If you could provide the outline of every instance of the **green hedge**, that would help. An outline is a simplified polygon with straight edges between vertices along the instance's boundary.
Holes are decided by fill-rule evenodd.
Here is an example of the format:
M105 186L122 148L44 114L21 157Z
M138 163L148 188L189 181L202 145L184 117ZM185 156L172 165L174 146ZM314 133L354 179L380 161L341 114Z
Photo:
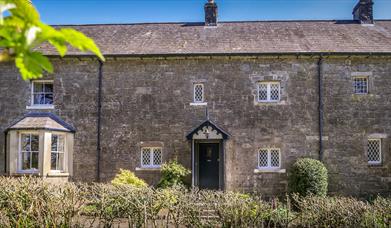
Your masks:
M298 195L292 195L293 203L288 196L284 202L274 199L270 201L265 201L257 195L252 195L230 192L191 190L178 186L172 188L156 189L149 187L136 187L129 185L91 184L82 184L68 183L57 185L52 185L40 179L28 178L1 178L0 179L0 227L117 227L118 225L132 227L391 227L391 198L378 198L371 203L357 200L353 198L335 197L320 197L314 196L302 197ZM295 204L295 209L291 209L291 204Z
M303 196L311 195L320 196L326 196L327 192L328 182L328 175L326 167L320 161L308 158L303 158L296 161L293 165L290 171L289 176L289 189L291 193L297 193Z

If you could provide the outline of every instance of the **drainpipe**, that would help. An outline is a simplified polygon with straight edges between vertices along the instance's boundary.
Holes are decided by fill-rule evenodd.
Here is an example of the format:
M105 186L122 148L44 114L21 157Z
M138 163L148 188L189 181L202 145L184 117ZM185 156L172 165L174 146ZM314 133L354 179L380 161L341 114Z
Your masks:
M101 146L101 118L102 98L102 88L103 74L102 70L103 66L103 62L99 60L98 80L98 89L97 108L97 149L96 153L97 158L96 173L96 182L100 182L100 174Z
M4 174L8 173L7 172L7 132L4 132Z
M324 112L323 107L323 64L324 60L322 55L320 55L318 62L318 119L319 139L319 160L322 161L323 159L323 116Z

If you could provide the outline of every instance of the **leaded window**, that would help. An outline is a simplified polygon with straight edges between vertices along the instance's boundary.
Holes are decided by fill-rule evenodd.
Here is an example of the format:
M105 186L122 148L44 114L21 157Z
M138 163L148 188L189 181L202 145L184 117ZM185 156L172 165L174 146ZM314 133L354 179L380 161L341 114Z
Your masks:
M146 168L157 168L161 166L162 162L162 148L158 147L145 147L141 149L141 167Z
M261 169L273 169L280 168L280 149L274 148L260 148L258 152L258 168Z
M32 105L52 105L53 103L53 82L51 81L33 81L32 86Z
M366 77L354 77L353 80L354 93L357 94L367 94L368 92L368 78Z
M371 164L380 164L381 162L381 139L370 139L369 138L367 147L368 163Z
M64 170L64 166L65 142L65 137L62 135L60 135L52 134L51 145L51 170L59 171L63 171Z
M196 103L200 103L204 102L204 84L198 83L196 84L194 84L194 102Z
M259 82L258 85L258 102L278 102L280 99L280 82Z
M26 133L22 133L20 136L20 145L19 162L19 166L21 171L30 171L34 172L38 171L39 155L39 136L38 134Z

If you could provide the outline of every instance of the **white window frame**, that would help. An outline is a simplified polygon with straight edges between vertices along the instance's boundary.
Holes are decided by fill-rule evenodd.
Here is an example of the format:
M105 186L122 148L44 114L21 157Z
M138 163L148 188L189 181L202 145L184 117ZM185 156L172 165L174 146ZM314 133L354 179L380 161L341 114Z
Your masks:
M277 81L259 81L257 84L257 101L260 103L276 103L280 102L281 98L281 82ZM260 86L261 85L267 85L267 98L266 100L262 100L259 98ZM278 95L278 100L271 100L271 85L278 85L278 91L279 97Z
M370 165L378 165L382 164L382 140L378 138L368 138L367 143L367 149L366 153L369 166ZM369 142L371 141L378 141L379 143L379 161L370 161L368 155L369 157Z
M281 152L280 148L276 148L272 147L274 148L259 148L257 152L257 169L260 170L280 170L281 168ZM279 166L271 166L271 151L275 151L274 150L278 151L279 157ZM261 150L266 150L267 152L267 166L259 166L260 162L260 154Z
M58 132L50 134L52 135L51 140L52 140L53 135L62 136L64 139L63 144L64 142L63 149L63 168L62 170L52 169L51 164L51 156L53 152L51 147L52 143L51 141L50 146L50 172L54 173L58 173L65 172L66 168L66 158L67 154L66 149L67 148L66 135L63 133L56 133ZM57 151L54 152L58 153L59 152L58 149L58 144L57 147Z
M140 164L141 168L153 169L160 168L163 162L163 148L161 147L143 147L141 148L140 157ZM155 165L157 164L152 164L154 163L153 161L154 149L159 149L161 152L161 164ZM143 150L145 149L149 149L150 160L150 164L143 164Z
M30 96L31 96L30 106L26 107L29 109L29 108L40 109L50 109L54 108L54 80L32 80L31 83L31 92ZM47 84L51 83L53 86L53 103L51 104L35 104L34 101L34 84L36 84L37 83L47 83Z
M41 148L40 147L40 136L39 132L35 131L20 131L18 134L18 148L17 167L17 172L20 173L30 173L34 174L35 173L39 173L40 159L41 154L40 153ZM38 136L38 168L36 169L22 169L22 137L21 137L23 134L36 135ZM31 140L30 138L30 142L31 144Z
M364 95L369 93L369 77L365 76L354 76L353 79L353 93L356 94L360 95ZM365 79L366 81L366 91L365 93L361 92L356 92L356 88L355 79Z
M193 86L193 102L196 103L204 103L205 101L205 90L204 83L194 83ZM202 99L201 101L197 100L196 99L196 88L197 86L201 86L202 90Z

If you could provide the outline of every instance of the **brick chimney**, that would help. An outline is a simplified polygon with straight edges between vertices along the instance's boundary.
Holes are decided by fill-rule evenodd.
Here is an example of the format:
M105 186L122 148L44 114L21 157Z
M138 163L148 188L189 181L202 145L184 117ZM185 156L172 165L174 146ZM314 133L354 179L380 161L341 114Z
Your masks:
M373 4L374 4L372 0L359 0L359 2L355 7L353 11L353 19L360 22L362 24L372 24L374 23L373 16Z
M218 10L217 4L213 1L215 0L208 0L208 4L207 2L204 7L205 13L205 26L217 26L217 8Z

